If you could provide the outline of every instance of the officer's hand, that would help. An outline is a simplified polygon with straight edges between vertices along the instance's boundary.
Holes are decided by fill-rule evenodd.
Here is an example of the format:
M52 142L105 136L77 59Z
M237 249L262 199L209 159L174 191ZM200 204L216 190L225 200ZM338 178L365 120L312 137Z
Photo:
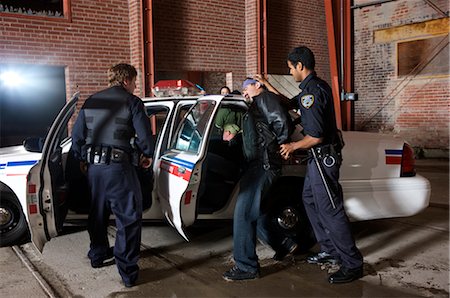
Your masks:
M260 83L265 84L267 83L267 81L262 74L255 74L254 79L260 82Z
M282 157L286 160L290 157L290 155L295 149L292 143L286 143L288 144L284 144L280 145L280 153Z
M140 159L139 166L145 169L151 168L150 167L152 163L152 158L149 158L142 155Z
M86 175L87 173L87 169L88 167L86 162L82 161L80 163L80 170L83 175Z

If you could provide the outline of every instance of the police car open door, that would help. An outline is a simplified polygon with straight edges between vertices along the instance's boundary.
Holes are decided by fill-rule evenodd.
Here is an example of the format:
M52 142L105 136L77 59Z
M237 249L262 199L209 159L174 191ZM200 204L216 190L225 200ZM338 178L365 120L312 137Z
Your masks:
M44 244L53 237L57 236L64 220L65 214L62 204L64 193L65 182L64 177L64 169L65 159L71 143L67 137L68 123L75 110L78 99L78 92L72 98L62 109L57 116L48 133L43 146L41 160L31 168L28 176L26 193L27 195L27 210L31 235L31 239L39 251L42 251Z
M158 195L163 213L171 225L187 240L189 240L185 232L185 228L193 224L196 218L197 204L202 173L202 162L206 154L208 136L213 126L213 119L219 105L220 101L223 96L206 96L200 98L194 106L185 115L173 137L171 144L166 153L161 156L158 182Z

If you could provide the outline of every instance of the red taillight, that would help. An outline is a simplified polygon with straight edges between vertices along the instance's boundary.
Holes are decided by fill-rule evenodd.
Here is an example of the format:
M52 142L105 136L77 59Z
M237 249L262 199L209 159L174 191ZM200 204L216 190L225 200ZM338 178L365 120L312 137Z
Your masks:
M403 177L411 177L416 175L415 166L415 160L414 151L411 146L405 143L403 146L402 160L401 163L401 172L400 176Z

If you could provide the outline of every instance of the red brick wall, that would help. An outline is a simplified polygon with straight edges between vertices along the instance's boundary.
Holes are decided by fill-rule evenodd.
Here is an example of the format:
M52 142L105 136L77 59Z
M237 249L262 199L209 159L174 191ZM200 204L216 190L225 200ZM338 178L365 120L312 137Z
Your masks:
M186 0L182 1L174 0L153 0L155 72L161 71L182 72L194 71L213 72L233 72L233 88L237 88L244 77L246 72L245 39L245 6L243 1L237 0L220 1L216 0ZM222 85L226 84L224 79ZM206 90L210 92L216 90Z
M289 52L294 48L301 45L307 46L314 52L316 61L316 70L319 76L330 83L330 74L328 48L325 11L324 2L319 0L315 1L305 0L292 1L286 0L268 0L268 72L271 74L289 74L286 59Z
M449 128L450 76L422 76L398 77L396 68L397 42L402 41L401 37L387 42L377 42L375 38L375 31L443 18L442 14L422 0L402 0L377 5L373 5L354 10L355 72L355 90L359 95L359 101L355 102L356 127L358 130L381 131L398 135L407 140L415 147L438 149L449 149ZM434 4L448 14L450 4L445 0L434 0ZM371 2L359 0L354 3L356 5Z
M245 46L246 68L246 76L252 76L257 73L258 61L258 44L257 46L258 38L258 29L257 24L258 20L257 9L257 0L245 0L245 18L247 21L245 24L245 33L246 31L245 40Z
M120 62L130 63L131 52L136 56L135 52L130 50L130 36L129 17L131 12L136 13L136 9L129 9L129 1L113 0L96 1L84 0L72 0L71 5L71 22L39 19L12 14L0 14L0 62L5 63L16 63L66 66L66 80L67 98L76 91L80 90L82 98L107 86L106 70L111 65ZM130 3L138 3L138 0L130 0ZM136 46L135 38L133 34L133 46Z
M142 97L144 94L142 87L144 83L144 72L143 34L143 23L142 4L142 0L128 0L129 6L129 23L130 45L130 63L138 69L137 87L134 93Z

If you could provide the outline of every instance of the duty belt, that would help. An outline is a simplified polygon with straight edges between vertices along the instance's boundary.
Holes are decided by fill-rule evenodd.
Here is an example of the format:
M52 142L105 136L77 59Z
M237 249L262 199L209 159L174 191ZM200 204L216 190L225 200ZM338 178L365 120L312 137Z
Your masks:
M342 156L340 150L336 150L334 145L332 144L328 144L324 145L312 148L316 154L317 158L322 161L323 164L327 167L331 167L335 165L337 161L338 162L340 163L342 159ZM312 154L309 150L308 153L308 159L313 158Z
M123 163L130 162L130 154L124 150L108 146L97 146L93 147L88 147L86 154L87 162L91 164L102 164L119 163Z

